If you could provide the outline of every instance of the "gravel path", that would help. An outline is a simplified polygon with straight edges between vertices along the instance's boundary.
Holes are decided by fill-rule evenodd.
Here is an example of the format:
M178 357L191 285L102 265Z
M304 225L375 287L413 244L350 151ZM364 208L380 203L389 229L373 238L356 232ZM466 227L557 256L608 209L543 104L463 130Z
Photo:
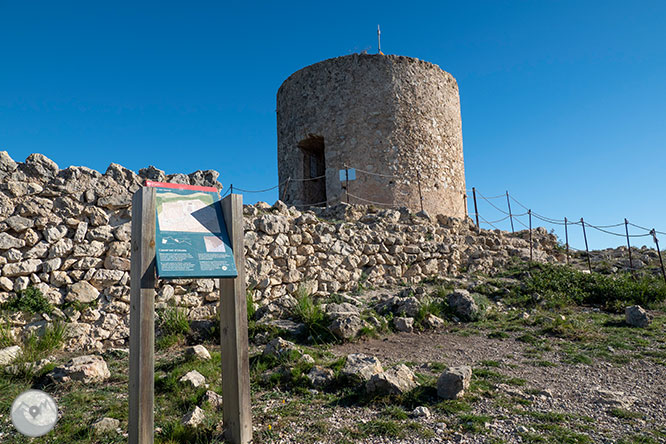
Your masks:
M590 365L561 363L558 351L545 352L543 359L549 362L557 362L556 366L543 367L529 363L524 353L529 346L512 338L490 339L481 335L463 335L442 331L422 333L399 333L385 338L368 340L336 346L332 351L341 356L351 353L363 353L375 356L388 366L397 362L413 362L425 369L428 362L439 362L449 365L470 365L477 369L483 360L500 362L499 372L510 377L522 378L528 382L520 388L500 384L499 389L506 395L529 400L529 412L545 412L569 414L569 418L581 418L582 423L588 423L586 432L593 442L612 442L620 437L634 434L643 435L649 430L666 425L666 367L649 359L635 359L624 365L616 365L603 361L596 361ZM522 431L531 432L529 415L513 413L511 409L498 408L492 400L482 398L474 407L474 413L491 415L497 419L485 426L496 436L508 442L526 442L515 432ZM484 436L453 435L450 440L454 442L485 442ZM642 418L620 418L609 413L613 408L634 413ZM652 442L666 442L663 438L651 436ZM441 442L442 438L437 436L431 442Z

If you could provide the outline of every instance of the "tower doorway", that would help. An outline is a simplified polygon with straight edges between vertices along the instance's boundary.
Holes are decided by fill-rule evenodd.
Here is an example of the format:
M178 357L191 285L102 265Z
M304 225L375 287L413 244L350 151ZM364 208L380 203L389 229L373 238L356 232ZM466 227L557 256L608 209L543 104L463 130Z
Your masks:
M325 150L324 139L322 136L310 135L309 137L299 142L297 146L301 149L303 164L303 203L307 205L325 205L327 200L326 191L326 181Z

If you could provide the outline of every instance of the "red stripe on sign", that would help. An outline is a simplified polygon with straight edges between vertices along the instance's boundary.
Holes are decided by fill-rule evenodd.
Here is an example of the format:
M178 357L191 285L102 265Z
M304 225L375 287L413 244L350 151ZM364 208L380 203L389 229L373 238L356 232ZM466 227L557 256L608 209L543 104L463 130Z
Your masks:
M210 187L191 185L179 184L159 182L154 181L146 180L144 185L147 187L159 187L176 189L187 190L201 191L210 192L216 192L220 191L215 187Z

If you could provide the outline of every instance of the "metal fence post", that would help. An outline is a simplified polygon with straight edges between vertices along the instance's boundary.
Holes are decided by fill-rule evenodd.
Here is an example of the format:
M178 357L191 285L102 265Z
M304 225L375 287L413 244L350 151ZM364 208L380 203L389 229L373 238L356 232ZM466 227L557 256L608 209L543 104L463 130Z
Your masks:
M511 209L509 195L508 191L507 189L506 194L507 202L509 214L509 216L511 224L512 233L514 233L514 224L513 222Z
M627 241L629 259L630 265L630 269L633 276L634 271L632 258L631 251L630 239L628 231L628 221L625 217L624 221L625 223L625 229Z
M421 172L417 171L417 178L419 195L420 199L420 203L421 211L425 210L424 209L423 204L423 198L422 194L420 177L420 173Z
M480 232L479 216L477 204L475 187L472 188L473 194L473 198L475 213L476 219L477 231Z
M568 222L566 217L564 218L565 234L566 256L566 260L567 266L569 263L569 251L568 232Z
M349 184L348 167L349 166L345 165L345 186L346 200L348 205L349 203L349 197L348 188Z
M580 219L583 231L587 256L588 268L591 274L592 271L588 245L588 241L587 240L585 226L583 218Z
M662 258L659 246L657 237L656 236L656 230L653 228L650 232L650 233L653 237L653 239L655 243L659 258L661 267L662 274L664 278L665 283L666 281L666 272L664 268L664 264Z
M530 262L534 261L533 260L533 251L532 232L532 215L531 210L528 210L529 222L529 235L530 255Z

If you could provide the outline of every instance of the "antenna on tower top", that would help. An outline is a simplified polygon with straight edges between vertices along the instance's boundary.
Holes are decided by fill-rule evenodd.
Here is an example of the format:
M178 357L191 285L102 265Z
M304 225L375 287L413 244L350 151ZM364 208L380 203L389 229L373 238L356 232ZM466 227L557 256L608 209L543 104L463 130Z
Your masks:
M378 46L378 54L383 54L381 50L381 34L380 27L379 23L377 28Z

